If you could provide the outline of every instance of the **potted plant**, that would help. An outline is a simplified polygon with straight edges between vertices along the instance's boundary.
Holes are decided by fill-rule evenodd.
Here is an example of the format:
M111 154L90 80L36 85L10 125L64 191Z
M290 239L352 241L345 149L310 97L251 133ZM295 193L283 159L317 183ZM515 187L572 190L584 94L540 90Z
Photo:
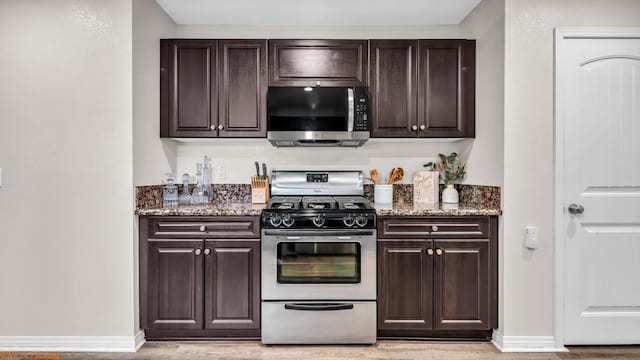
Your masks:
M455 204L459 202L459 196L457 191L453 185L458 181L463 179L466 174L465 166L466 164L462 161L457 153L453 152L447 156L442 154L438 154L440 160L435 163L433 161L423 165L424 167L428 168L432 171L439 170L440 177L446 186L442 193L442 202L444 203Z

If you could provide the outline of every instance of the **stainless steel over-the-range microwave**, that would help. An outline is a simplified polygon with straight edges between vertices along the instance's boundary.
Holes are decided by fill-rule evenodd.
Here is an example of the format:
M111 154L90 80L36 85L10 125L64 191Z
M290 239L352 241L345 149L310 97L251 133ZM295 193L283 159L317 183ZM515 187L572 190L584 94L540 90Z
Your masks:
M364 87L269 87L267 98L267 138L275 146L344 146L359 147L369 139L369 102L368 89Z

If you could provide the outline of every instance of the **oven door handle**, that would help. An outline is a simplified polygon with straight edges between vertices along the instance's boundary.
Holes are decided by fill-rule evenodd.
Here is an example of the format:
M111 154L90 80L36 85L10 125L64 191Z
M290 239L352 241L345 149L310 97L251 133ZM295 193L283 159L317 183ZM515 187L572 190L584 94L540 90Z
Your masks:
M284 305L285 309L289 310L310 311L323 311L346 310L354 309L354 305L349 303L322 303L308 304L293 303Z
M264 234L268 236L274 236L301 237L315 237L319 238L336 237L366 236L371 236L375 235L375 230L368 230L364 229L360 230L330 230L326 229L322 230L279 230L276 229L272 230L265 230Z

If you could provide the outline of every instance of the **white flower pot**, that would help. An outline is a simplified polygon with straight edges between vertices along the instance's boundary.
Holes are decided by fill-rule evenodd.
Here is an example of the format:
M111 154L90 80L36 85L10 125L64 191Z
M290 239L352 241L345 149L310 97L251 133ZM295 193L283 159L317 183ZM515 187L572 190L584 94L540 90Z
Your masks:
M458 192L454 187L452 184L448 184L442 193L442 202L448 204L455 204L459 203L459 197Z

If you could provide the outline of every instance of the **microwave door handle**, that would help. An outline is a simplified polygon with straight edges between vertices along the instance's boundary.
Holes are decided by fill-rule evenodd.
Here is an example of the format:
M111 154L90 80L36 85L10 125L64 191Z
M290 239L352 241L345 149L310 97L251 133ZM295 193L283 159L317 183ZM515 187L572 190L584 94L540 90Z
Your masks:
M355 109L354 90L353 88L349 88L347 89L348 99L348 119L347 130L351 133L354 129L354 115Z

